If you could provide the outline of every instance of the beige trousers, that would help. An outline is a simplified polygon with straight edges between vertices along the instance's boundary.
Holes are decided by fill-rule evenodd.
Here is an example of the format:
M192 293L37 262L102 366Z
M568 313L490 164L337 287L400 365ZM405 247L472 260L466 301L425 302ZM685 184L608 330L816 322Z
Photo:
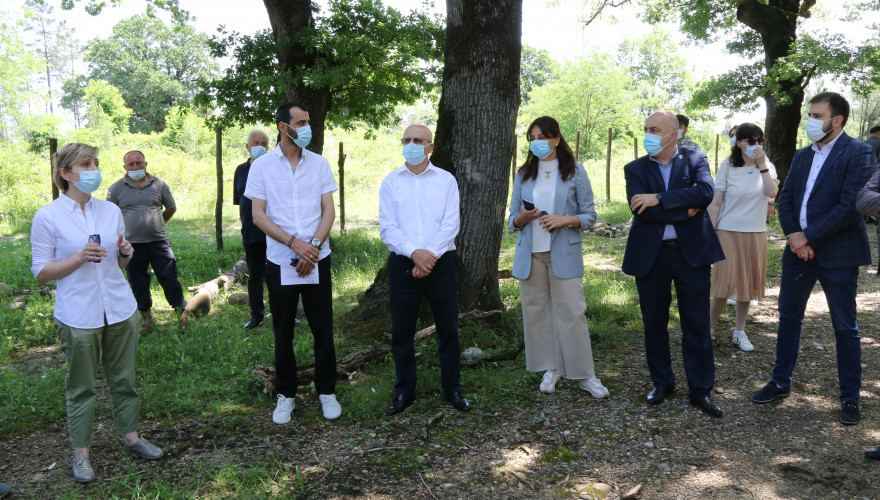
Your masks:
M532 253L529 279L520 280L521 301L523 313L525 346L527 369L531 371L559 370L560 375L570 379L595 378L594 365L588 327L585 315L586 308L582 277L560 279L553 273L549 252Z

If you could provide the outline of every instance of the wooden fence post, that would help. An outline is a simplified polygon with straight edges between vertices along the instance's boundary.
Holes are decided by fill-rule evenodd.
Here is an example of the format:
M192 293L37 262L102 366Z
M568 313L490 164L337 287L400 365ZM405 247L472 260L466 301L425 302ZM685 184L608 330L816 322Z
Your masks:
M344 153L344 144L341 140L339 144L338 167L339 171L340 209L340 226L341 232L345 233L345 198L344 165L346 157Z
M54 200L58 198L59 194L59 190L57 184L56 186L53 179L53 175L54 170L53 163L54 156L57 152L58 142L57 138L49 138L50 168L50 178L52 194L52 199Z
M637 160L639 157L638 138L634 136L634 143L633 141L634 151L634 160Z
M579 162L579 155L580 141L581 131L579 130L577 131L576 142L576 162Z
M216 165L217 187L217 195L215 209L215 229L217 250L222 252L223 248L222 225L223 183L222 148L222 127L218 126L215 128L216 138Z
M611 161L612 134L613 129L609 127L608 130L607 151L606 172L606 202L610 202L610 183Z
M803 139L799 139L799 144L798 149L799 149L803 148Z
M716 134L715 156L715 174L717 174L719 163L719 158L720 138L720 134Z

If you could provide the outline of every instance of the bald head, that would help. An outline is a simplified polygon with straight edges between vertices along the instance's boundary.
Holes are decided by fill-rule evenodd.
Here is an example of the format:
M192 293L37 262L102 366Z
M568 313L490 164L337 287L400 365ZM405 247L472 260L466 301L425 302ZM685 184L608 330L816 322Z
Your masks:
M432 134L430 130L425 126L416 124L418 125L412 125L407 128L404 133L404 137L408 137L412 138L416 137L420 138L425 139L430 143L432 140Z
M677 131L679 128L679 122L675 114L670 111L664 111L655 112L646 119L645 130L646 132L664 136L673 131Z

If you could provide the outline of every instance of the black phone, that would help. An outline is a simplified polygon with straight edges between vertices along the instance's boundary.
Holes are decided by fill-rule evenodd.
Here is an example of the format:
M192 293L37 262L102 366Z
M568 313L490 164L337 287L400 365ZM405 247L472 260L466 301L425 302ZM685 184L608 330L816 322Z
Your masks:
M525 209L530 210L530 211L535 209L535 206L533 202L528 200L522 199L522 203Z

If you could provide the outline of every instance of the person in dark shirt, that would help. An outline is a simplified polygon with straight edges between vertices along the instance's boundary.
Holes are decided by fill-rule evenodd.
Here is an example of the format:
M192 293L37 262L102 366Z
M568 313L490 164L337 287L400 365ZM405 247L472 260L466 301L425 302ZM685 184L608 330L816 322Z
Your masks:
M249 276L247 285L251 315L249 320L244 324L244 329L251 329L260 326L264 320L263 279L266 260L266 235L253 223L252 212L252 203L250 199L244 196L251 164L254 160L267 152L268 144L268 137L263 131L253 130L248 134L248 138L245 146L249 153L249 158L235 169L234 178L233 204L239 206L242 236Z

